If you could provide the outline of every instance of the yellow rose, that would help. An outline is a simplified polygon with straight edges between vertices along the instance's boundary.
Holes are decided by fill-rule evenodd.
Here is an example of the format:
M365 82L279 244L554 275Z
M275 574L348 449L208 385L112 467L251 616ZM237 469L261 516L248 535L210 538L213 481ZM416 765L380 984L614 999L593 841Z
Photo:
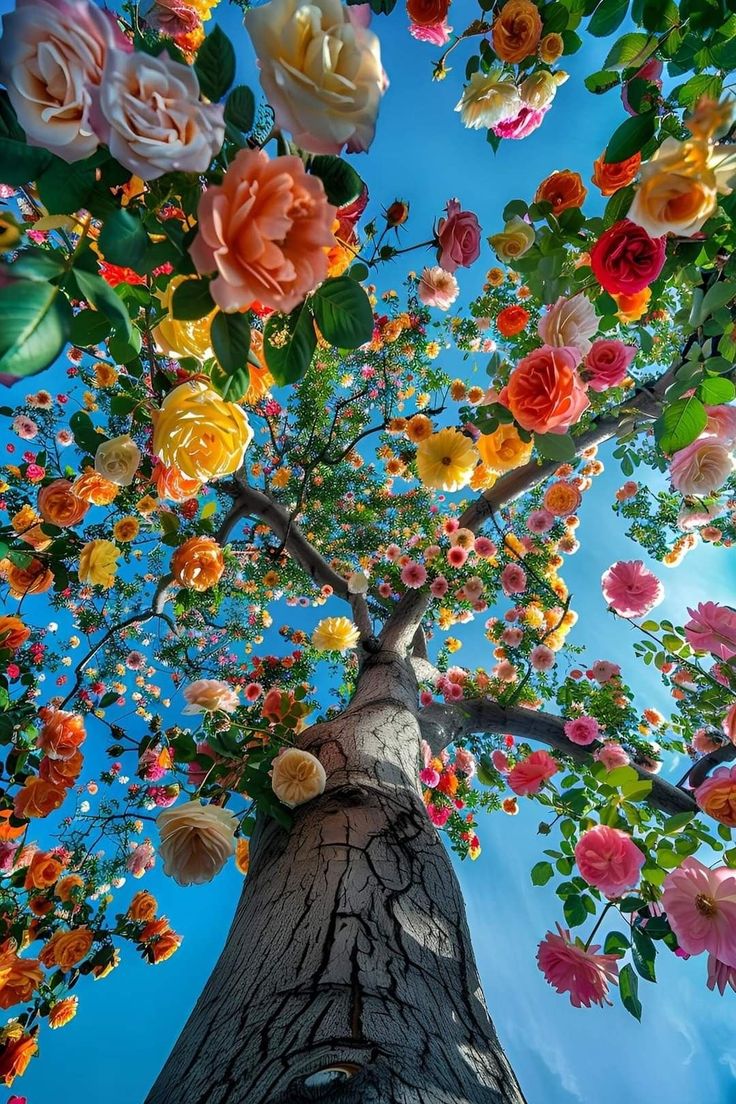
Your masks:
M695 139L683 142L670 137L665 140L649 161L641 165L640 180L628 216L630 220L643 227L651 237L660 237L668 233L689 237L697 233L716 209L719 194L728 194L736 172L736 146L713 147L707 141Z
M192 277L186 276L175 276L160 295L161 305L168 313L153 330L153 336L157 347L164 355L175 358L191 356L203 361L213 355L210 340L210 329L215 310L202 318L193 320L183 320L175 319L171 312L173 294L182 283Z
M477 442L477 448L484 463L492 470L498 473L509 471L527 463L531 456L532 448L532 441L527 442L523 441L514 425L510 423L500 425L493 433L481 435Z
M326 781L326 772L319 759L307 751L293 747L286 749L282 749L273 762L271 774L273 792L282 803L293 808L315 798L324 792Z
M535 231L531 225L518 216L514 216L506 223L503 231L489 237L489 243L500 260L507 263L524 255L535 242Z
M237 404L227 402L202 382L190 381L179 385L167 395L159 411L154 413L153 451L164 464L175 467L187 477L203 482L220 478L237 470L242 464L245 452L253 436L246 414Z
M85 544L80 553L78 572L80 581L84 583L110 588L114 582L118 567L117 563L120 553L115 544L106 540L94 540Z

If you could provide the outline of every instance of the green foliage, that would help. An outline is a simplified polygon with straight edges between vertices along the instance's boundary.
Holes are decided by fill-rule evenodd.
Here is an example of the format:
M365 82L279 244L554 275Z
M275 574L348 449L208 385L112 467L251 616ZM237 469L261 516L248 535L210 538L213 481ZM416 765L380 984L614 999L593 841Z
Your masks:
M214 102L219 101L231 86L235 77L236 67L235 51L229 38L216 24L198 51L194 65L194 69L198 77L202 94Z

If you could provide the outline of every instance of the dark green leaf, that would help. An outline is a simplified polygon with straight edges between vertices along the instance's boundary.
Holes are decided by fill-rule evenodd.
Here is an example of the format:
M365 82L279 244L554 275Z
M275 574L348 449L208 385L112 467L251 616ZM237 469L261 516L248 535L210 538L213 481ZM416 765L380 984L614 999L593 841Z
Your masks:
M543 861L536 864L531 871L531 876L532 884L539 886L545 885L554 875L554 869L550 863Z
M0 288L0 373L15 377L23 377L36 374L51 365L64 348L69 336L71 320L71 310L66 299L54 285L38 281L16 280Z
M72 318L69 339L72 344L78 347L88 347L98 345L108 337L111 331L111 321L97 310L86 309L79 312Z
M595 94L602 94L614 87L620 83L620 76L617 72L608 70L601 70L587 76L584 80L585 87L591 92Z
M237 397L241 398L247 389L247 369L251 335L249 314L231 314L218 311L213 318L210 331L212 346L219 365L226 379L245 372L245 387L241 386L242 378L226 388L230 396L234 385L240 389ZM225 382L223 379L218 389L225 395Z
M605 37L613 33L620 25L626 16L628 9L628 0L602 0L598 4L588 25L588 32L597 37Z
M624 934L617 931L611 931L606 936L603 949L605 954L620 954L628 950L630 943L628 937Z
M317 324L324 338L331 344L339 348L351 349L358 348L370 340L373 332L373 313L367 294L359 284L349 277L344 276L324 282L313 295L312 303Z
M47 151L41 148L28 146L24 141L6 137L0 137L0 180L13 187L17 187L37 179L48 167L52 161L52 155Z
M736 283L732 281L719 281L712 285L705 294L699 309L698 324L700 324L722 307L730 303L736 296Z
M264 353L267 366L277 384L293 383L304 375L310 365L317 341L312 314L307 303L303 303L287 316L279 315L270 315L264 329Z
M322 182L329 202L339 208L352 202L360 196L364 186L363 180L347 161L335 156L325 155L320 155L312 158L309 165L309 170L311 174L318 177Z
M75 411L68 420L76 442L82 450L91 455L95 454L98 446L105 439L104 435L98 434L89 415L83 411Z
M209 314L216 308L209 289L210 283L210 277L183 280L176 288L171 299L171 313L174 319L188 321L197 320Z
M64 272L65 268L62 258L57 254L48 250L32 248L22 252L8 269L7 273L12 279L20 278L42 282L46 282L56 278Z
M631 965L627 964L621 970L619 974L619 986L622 1003L629 1013L638 1020L641 1020L642 1007L638 997L638 980Z
M46 169L37 179L37 186L40 197L49 214L69 214L86 206L95 184L95 167L87 163L91 159L70 164L55 156Z
M225 105L224 114L225 121L235 127L240 131L246 134L252 130L255 117L255 96L249 87L240 84L230 91Z
M99 236L99 247L106 261L111 264L131 268L136 272L143 261L149 242L147 234L140 220L127 210L122 207L106 219Z
M657 114L653 110L641 115L634 116L624 121L614 132L608 143L605 153L605 161L609 164L622 161L630 157L641 149L654 136L657 120Z
M102 312L112 323L117 333L127 341L132 339L132 328L129 314L123 301L103 278L97 275L75 268L74 275L82 296L96 309Z
M582 897L576 894L571 894L564 899L563 910L566 921L569 927L575 927L585 922L588 916L588 912Z
M216 25L204 41L197 54L194 66L203 95L213 102L219 101L231 86L236 73L236 58L232 44L223 31Z
M534 437L535 446L539 454L547 459L558 461L568 461L574 459L576 452L576 448L573 438L568 434L547 433L543 434L536 433Z

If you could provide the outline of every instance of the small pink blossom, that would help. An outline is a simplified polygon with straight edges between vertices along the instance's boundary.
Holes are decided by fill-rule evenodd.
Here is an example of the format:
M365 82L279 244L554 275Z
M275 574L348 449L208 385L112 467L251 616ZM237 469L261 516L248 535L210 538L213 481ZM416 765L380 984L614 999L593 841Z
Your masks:
M401 580L404 585L411 589L418 589L426 582L427 576L427 572L424 566L414 561L409 561L404 566L401 573Z
M554 517L547 509L538 509L530 513L527 520L527 527L530 532L540 535L550 530L556 521Z
M435 578L430 585L430 593L436 598L441 598L446 594L449 585L447 579L441 575Z
M126 866L128 870L134 878L140 878L149 870L153 868L155 864L155 851L150 840L146 840L135 846L126 860Z
M622 766L627 766L630 761L629 756L622 746L615 742L609 742L605 744L594 753L594 759L603 764L606 770L610 771Z
M427 805L427 812L431 821L437 828L443 828L450 816L451 810L446 806L436 806L431 803Z
M721 741L714 738L705 728L700 728L693 734L692 743L693 749L701 755L711 753L721 746Z
M601 582L603 595L610 608L622 617L639 618L644 616L664 599L664 588L660 580L639 560L615 562L602 576Z
M434 307L446 311L459 296L459 285L454 275L438 265L424 268L417 287L417 293L420 300L425 306Z
M257 682L251 682L246 685L244 689L244 694L247 702L251 703L257 701L263 693L263 686Z
M556 660L555 654L550 648L543 644L539 644L532 649L530 656L530 661L534 670L542 672L550 670L555 666Z
M17 436L25 440L31 440L35 438L39 431L38 425L30 418L24 415L18 415L12 423L12 427Z
M503 120L491 128L497 137L518 140L525 138L535 131L541 124L550 106L549 103L542 108L534 109L524 105L519 113L511 119Z
M476 771L476 762L474 756L467 749L461 748L457 748L455 752L455 765L456 769L461 771L470 778L474 776Z
M592 666L590 670L590 677L597 681L600 685L604 685L621 675L621 669L619 665L606 660L598 660Z
M559 769L557 762L549 753L543 750L533 752L514 766L508 776L508 783L513 792L520 796L523 796L538 792L546 781L554 775Z
M501 773L506 773L509 769L509 761L504 752L499 749L496 749L491 752L491 761L495 769Z
M481 230L477 217L474 213L462 210L458 199L450 199L446 206L446 215L439 220L436 235L438 246L437 256L438 264L449 273L454 273L458 267L470 267L480 254Z
M570 932L557 924L558 935L549 931L538 946L537 963L547 982L559 993L570 993L570 1003L575 1007L610 1004L607 998L609 984L618 984L618 959L622 956L615 954L598 954L601 945L591 945L587 950L580 940L573 941Z
M524 634L522 629L517 627L509 627L504 630L501 636L502 642L508 646L514 648L518 647L523 639Z
M481 558L489 558L495 555L497 551L497 546L493 541L486 537L481 536L475 538L474 545L474 550Z
M497 665L493 672L494 676L503 682L511 683L516 681L518 674L516 667L509 660L504 660Z
M439 783L441 777L438 771L429 765L420 771L419 778L422 783L429 788L434 789Z
M446 18L441 22L427 26L421 26L414 23L410 23L409 28L410 33L416 40L436 46L443 46L448 42L453 28L448 26Z
M458 545L453 545L448 551L447 556L447 560L450 565L454 567L459 567L463 565L467 559L468 555L467 550Z

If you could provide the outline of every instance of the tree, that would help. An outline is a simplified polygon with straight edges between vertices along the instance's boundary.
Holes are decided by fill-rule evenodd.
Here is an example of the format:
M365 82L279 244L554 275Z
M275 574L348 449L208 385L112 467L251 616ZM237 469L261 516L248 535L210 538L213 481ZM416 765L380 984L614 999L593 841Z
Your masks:
M182 886L209 880L234 856L246 884L224 952L147 1103L227 1104L272 1104L310 1100L506 1104L524 1099L486 1010L457 881L441 833L463 859L479 855L479 810L515 812L519 797L539 802L549 845L530 874L535 885L556 879L565 927L542 938L537 961L547 981L577 1005L603 1004L615 987L626 1009L639 1018L638 977L653 982L658 953L708 953L709 986L736 988L736 811L736 612L703 602L682 626L651 620L663 583L641 560L610 565L600 599L639 631L636 653L673 693L673 717L639 706L619 667L601 660L587 669L570 634L578 618L562 567L576 548L577 510L601 469L596 450L610 440L626 477L614 509L652 559L676 564L698 538L729 547L734 538L734 315L731 106L720 101L733 33L709 4L631 9L639 30L622 35L587 86L595 93L620 85L629 114L594 165L594 182L608 201L602 216L583 213L588 191L577 173L558 171L506 208L482 294L447 319L458 294L457 272L477 262L482 241L478 217L451 199L427 243L402 245L409 205L397 199L366 223L366 187L342 153L369 146L384 84L376 38L340 9L343 62L359 87L340 115L333 113L330 80L285 86L271 41L290 42L292 8L278 0L246 14L270 108L235 80L235 50L219 27L202 40L200 20L128 9L114 26L81 0L74 15L31 0L33 33L9 16L8 50L59 31L89 93L72 128L36 118L15 72L4 73L0 149L6 197L0 364L9 384L53 366L66 347L73 385L59 400L43 389L1 412L30 447L7 475L1 570L13 611L1 618L0 741L8 748L0 807L0 867L3 871L0 1006L25 1006L1 1037L0 1076L9 1086L35 1053L40 1019L58 1027L74 1015L78 979L112 970L127 939L154 965L174 954L180 941L145 888L114 916L109 887L160 862ZM610 35L625 18L629 5L512 2L451 40L434 74L465 40L480 40L459 105L465 125L484 128L493 148L540 125L564 76L554 64L582 44L575 27ZM314 632L282 623L283 655L262 651L274 609L330 605ZM447 631L482 615L495 662L474 669L455 660L461 641ZM429 246L438 256L399 291L376 290L382 264ZM106 733L108 765L84 790L78 784L92 733ZM695 760L676 785L657 774L671 751ZM82 24L107 60L99 70L74 47ZM446 7L429 23L408 4L415 37L443 32ZM315 699L316 668L331 669L333 701ZM56 656L44 626L50 606L67 646ZM711 68L664 94L661 60L674 76ZM464 371L453 378L438 355L452 344ZM138 112L148 78L168 92ZM138 780L114 792L126 758ZM58 671L56 697L39 679ZM45 827L59 810L55 843ZM695 856L716 852L715 870ZM143 833L156 820L157 846Z

